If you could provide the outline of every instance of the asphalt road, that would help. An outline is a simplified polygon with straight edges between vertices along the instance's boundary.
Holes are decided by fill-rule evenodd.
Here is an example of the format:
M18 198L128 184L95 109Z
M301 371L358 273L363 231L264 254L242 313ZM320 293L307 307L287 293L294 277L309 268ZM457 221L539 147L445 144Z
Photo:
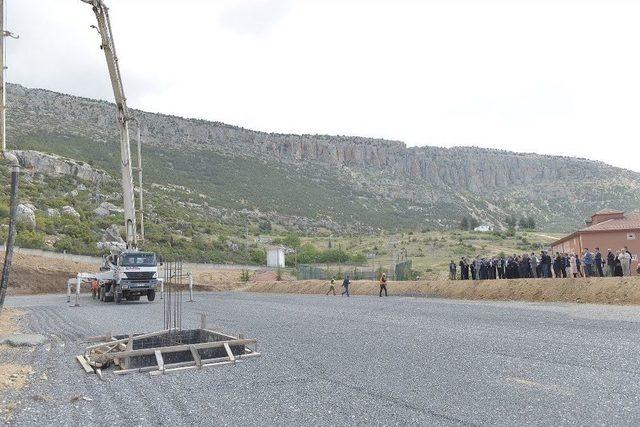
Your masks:
M7 304L27 309L27 329L49 336L52 344L27 354L20 362L32 364L36 371L27 389L2 396L2 400L20 400L12 423L20 425L43 424L96 425L113 424L298 425L391 424L454 425L578 425L640 425L640 308L560 304L468 302L418 298L338 297L228 293L197 293L195 303L184 303L183 327L197 327L200 312L208 312L210 323L224 326L226 332L241 332L258 340L263 357L232 366L151 378L145 373L121 377L107 371L103 383L94 375L86 375L73 358L83 350L82 338L112 330L116 333L142 332L162 329L162 301L116 305L93 302L84 297L81 308L69 308L63 296L10 297ZM74 394L90 397L92 401L69 402ZM44 401L34 400L33 396L45 397Z

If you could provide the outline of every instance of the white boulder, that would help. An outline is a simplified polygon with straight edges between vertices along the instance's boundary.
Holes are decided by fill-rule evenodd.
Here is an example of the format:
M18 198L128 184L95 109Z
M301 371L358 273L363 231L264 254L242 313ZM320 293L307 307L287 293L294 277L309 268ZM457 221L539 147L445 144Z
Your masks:
M19 204L16 209L17 217L18 222L22 222L26 224L31 229L35 229L36 225L36 222L34 210L26 204Z
M60 215L61 215L59 210L54 208L47 208L46 213L47 217L53 218L56 217L60 217Z
M78 218L80 218L80 214L71 206L66 205L68 206L62 206L62 214L65 215L72 216Z
M97 216L103 217L118 213L122 213L125 211L121 208L119 208L113 204L108 202L104 202L99 205L99 207L94 210Z

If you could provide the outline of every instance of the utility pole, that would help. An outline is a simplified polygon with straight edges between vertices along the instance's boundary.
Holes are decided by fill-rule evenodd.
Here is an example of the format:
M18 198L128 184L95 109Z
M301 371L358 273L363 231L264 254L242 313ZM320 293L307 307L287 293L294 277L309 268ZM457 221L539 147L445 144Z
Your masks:
M9 224L8 235L5 246L5 254L4 261L0 283L0 312L2 309L8 285L13 253L13 249L16 237L18 188L19 170L19 165L17 159L14 154L6 151L6 100L5 73L6 67L4 63L5 49L5 41L6 37L19 38L10 32L5 30L4 26L5 20L5 7L4 0L0 0L0 140L0 147L2 151L2 158L12 166L11 179L10 208L10 220Z
M0 0L0 33L2 36L2 40L0 44L0 63L1 67L0 78L0 130L1 146L3 157L6 150L6 126L5 122L6 114L6 99L5 76L5 66L4 62L5 50L5 36L6 36L4 27L5 17L4 0Z
M0 128L1 148L3 155L6 153L6 98L5 75L6 66L4 62L5 54L5 38L10 37L16 39L19 37L11 32L5 30L5 4L4 0L0 0L0 33L2 39L0 45L0 122Z

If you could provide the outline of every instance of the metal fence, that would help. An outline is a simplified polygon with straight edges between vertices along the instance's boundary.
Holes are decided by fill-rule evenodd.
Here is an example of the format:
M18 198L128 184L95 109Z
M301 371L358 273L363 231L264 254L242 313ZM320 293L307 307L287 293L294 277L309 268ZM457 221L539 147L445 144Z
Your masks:
M338 266L299 264L298 266L296 275L298 280L327 280L332 278L341 279L348 275L351 280L376 280L381 272L388 272L385 270L375 270L371 267L353 266Z
M392 276L389 270L381 266L377 268L370 266L326 265L299 264L297 270L296 276L298 280L328 280L332 278L339 279L343 279L347 274L353 280L378 280L383 272L392 280L413 280L412 263L410 259L396 264Z
M407 261L400 262L395 265L395 272L393 279L401 281L409 280L413 280L412 260L405 260Z

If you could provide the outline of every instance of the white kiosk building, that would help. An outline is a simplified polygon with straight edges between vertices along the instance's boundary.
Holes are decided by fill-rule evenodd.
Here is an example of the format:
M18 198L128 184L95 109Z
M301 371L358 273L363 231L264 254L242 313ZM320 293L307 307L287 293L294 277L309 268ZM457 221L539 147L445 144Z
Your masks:
M278 268L285 268L285 251L283 247L279 246L273 246L268 248L267 255L267 267Z

